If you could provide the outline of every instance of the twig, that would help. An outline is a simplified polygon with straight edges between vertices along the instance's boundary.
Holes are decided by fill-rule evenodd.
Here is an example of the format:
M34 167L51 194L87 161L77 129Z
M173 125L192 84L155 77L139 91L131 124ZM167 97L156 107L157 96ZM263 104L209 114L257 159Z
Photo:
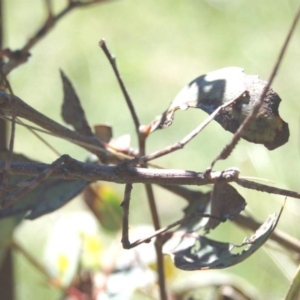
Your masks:
M29 50L47 34L56 24L61 18L74 9L78 7L83 7L108 1L110 0L101 0L81 1L77 1L71 0L67 6L59 13L55 16L49 15L42 27L33 35L23 47L22 49L13 52L9 51L10 53L9 61L3 65L2 69L2 73L6 75L21 64L26 62L29 56Z
M150 169L130 167L124 169L121 165L115 166L110 166L88 163L84 163L76 160L69 157L67 166L63 164L48 177L51 178L61 178L66 180L79 179L92 182L98 180L123 184L130 183L144 183L166 185L202 185L213 184L217 182L235 182L243 187L273 194L283 195L289 197L300 199L300 193L284 189L277 188L243 179L238 178L239 173L235 168L230 168L224 171L219 171L211 172L211 176L207 177L205 172L199 172L171 169ZM52 165L33 162L20 162L12 161L10 173L13 175L21 175L36 176ZM0 172L4 170L5 166L5 161L0 161Z
M104 153L107 152L104 145L98 138L94 137L86 136L78 132L69 129L47 117L33 108L17 97L6 93L0 90L0 107L7 115L12 115L12 109L15 104L16 108L16 116L19 117L24 118L61 137L70 140L97 155L98 157L103 158Z
M246 188L263 192L267 192L267 193L280 195L295 198L297 198L297 193L289 190L277 188L275 187L259 183L243 179L237 178L235 181L236 183L245 188Z
M165 277L165 271L164 260L162 250L163 243L161 238L162 237L158 236L154 244L156 253L156 260L157 268L158 280L160 295L160 300L167 300L167 295ZM153 188L151 184L145 184L146 193L150 209L153 224L155 230L159 230L161 226L160 227L160 222L158 212L154 195ZM139 148L139 155L144 156L146 152L146 141L148 134L143 134L142 130L138 132ZM147 164L141 164L141 167L147 168ZM123 163L128 167L129 166L127 163Z
M131 248L131 244L129 240L128 229L129 231L129 215L130 199L132 187L132 184L126 184L125 186L124 199L121 205L121 206L123 210L122 229L122 237L121 242L122 244L124 249L129 249Z
M112 67L125 99L135 126L136 131L138 139L139 147L138 147L140 155L145 155L147 133L141 128L139 120L131 99L123 81L117 67L116 59L110 52L107 47L104 38L99 43L99 44L106 56L110 63ZM162 250L162 245L161 240L157 239L155 246L157 261L158 283L159 281L160 299L165 300L167 299L164 271L164 264ZM128 237L128 222L129 208L130 194L132 186L127 184L125 189L125 193L123 205L123 234L122 241L123 247L127 247L130 243ZM151 184L145 184L148 201L155 230L159 230L160 226L159 218L156 206L153 190ZM142 164L141 167L147 168L147 164ZM129 166L122 167L123 171Z
M152 234L148 236L145 238L139 239L132 243L130 243L129 248L133 248L143 243L147 243L151 241L153 238L158 236L179 225L182 225L191 221L195 218L197 217L206 218L211 218L216 219L220 221L222 221L224 220L219 217L210 215L211 214L206 214L195 213L188 215L185 217L175 222L174 222L167 226L156 231Z
M11 132L8 151L5 167L4 173L3 174L2 183L0 187L0 208L3 204L2 200L6 195L6 191L9 181L10 168L13 156L13 152L15 135L16 115L16 104L12 102L11 109L12 123L11 128ZM10 96L14 96L11 86L9 82L4 74L0 74L2 75L2 79L4 82L10 93Z
M51 18L53 18L53 5L52 0L45 0L45 4L47 11L49 20Z
M282 246L289 250L296 251L294 252L300 253L300 242L299 240L276 228L269 238L275 241ZM182 186L162 185L160 186L164 188L171 192L184 198L185 201L191 202L197 199L203 195L203 193L199 191L194 191ZM242 227L256 231L262 224L253 219L252 217L239 214L231 221ZM202 216L205 217L205 215ZM169 225L170 226L173 224Z
M64 163L68 163L69 156L67 155L63 155L58 159L51 164L49 168L45 169L36 177L32 180L24 187L18 190L14 193L3 199L1 199L1 204L2 208L7 208L7 207L12 205L13 204L23 196L35 188L42 182L48 178L54 171L58 169L58 167Z
M275 241L282 246L289 250L296 251L294 252L300 253L300 241L297 239L280 230L276 228L273 232L269 239L271 239ZM242 215L237 215L232 221L238 225L242 227L255 231L263 224L259 222L248 216Z
M271 74L267 84L264 88L262 93L258 101L254 105L252 110L243 122L235 133L230 142L225 146L221 152L213 161L210 166L207 170L208 174L213 168L213 167L218 160L223 160L228 158L239 141L242 135L249 126L252 121L256 116L260 109L263 103L263 101L275 77L283 58L292 35L299 20L300 16L300 7L299 7L290 29L284 43L277 60Z
M50 149L54 152L53 153L59 157L62 155L62 154L57 151L53 146L37 133L34 129L27 127L27 129L43 143ZM20 120L17 120L19 121L15 123L17 123L23 125L25 124ZM0 117L1 119L1 115Z
M220 106L211 114L197 127L186 136L180 141L175 143L174 144L163 149L152 153L148 155L139 157L128 163L133 164L140 164L145 163L157 158L171 153L182 148L195 137L217 116L219 112L229 106L242 99L244 94L245 94L245 90L240 96L235 99L228 102Z
M111 65L116 77L127 104L128 108L129 108L132 119L133 119L137 135L139 135L140 122L134 107L131 99L124 83L122 79L119 71L117 67L116 58L117 57L113 56L107 47L105 40L106 39L101 39L99 43L99 45L103 51Z
M158 281L160 293L160 299L163 300L167 300L166 284L165 279L165 275L164 260L162 250L163 242L162 244L162 240L159 235L155 241L156 259L158 277ZM145 184L145 187L152 217L153 223L155 230L159 230L161 228L157 209L154 196L152 185L148 184Z

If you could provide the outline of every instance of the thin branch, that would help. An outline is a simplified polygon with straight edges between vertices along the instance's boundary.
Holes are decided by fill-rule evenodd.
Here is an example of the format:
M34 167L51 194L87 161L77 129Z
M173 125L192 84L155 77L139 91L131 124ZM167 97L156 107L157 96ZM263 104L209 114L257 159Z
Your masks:
M25 63L30 55L29 50L45 36L56 24L63 17L74 9L78 7L82 7L96 4L109 1L110 0L103 0L81 1L75 1L71 0L67 6L59 13L55 16L49 15L42 27L29 39L22 49L17 50L13 52L9 50L9 61L3 65L2 69L2 73L6 75L10 72L15 68L24 63Z
M192 131L180 141L173 144L161 150L152 153L148 155L139 157L128 163L133 164L140 164L145 163L157 158L171 153L182 148L195 137L217 116L219 112L229 106L242 99L245 93L245 91L243 91L243 92L240 96L235 99L225 103L217 108L214 112L207 117L201 124Z
M62 138L72 140L72 142L79 145L93 153L97 155L98 157L103 158L104 153L107 152L104 145L98 138L94 137L86 136L78 132L70 130L64 126L59 124L36 110L17 97L6 93L0 90L0 108L8 115L12 115L12 111L14 104L16 107L16 116L19 117L24 118L32 122L53 133Z
M215 164L219 160L224 160L228 158L239 141L242 135L249 126L258 113L263 103L263 101L269 89L272 84L283 58L292 35L294 33L295 29L300 17L300 7L299 7L296 15L291 26L282 48L279 55L274 67L269 78L268 82L263 91L258 101L255 103L251 112L246 118L235 133L230 142L226 145L218 156L214 160L211 165L207 170L208 174L210 172Z
M294 252L300 253L300 241L284 232L276 228L269 238L275 241L282 246L289 250L296 251ZM196 200L203 196L203 192L191 190L183 186L162 185L160 186L175 194L182 197L185 201L191 202ZM255 231L259 228L262 224L253 219L252 217L239 214L231 221L242 227Z
M7 197L3 199L1 199L1 206L2 208L6 208L10 206L16 202L23 196L35 188L46 179L65 162L67 163L69 158L69 156L67 155L63 155L55 161L46 169L42 172L36 177L30 181L27 185L22 188L11 194Z
M238 178L239 172L234 168L230 168L224 171L219 171L211 172L211 176L207 177L205 172L199 172L171 169L147 169L143 168L127 167L122 164L115 166L110 166L88 163L84 163L76 160L69 157L68 163L61 166L48 177L51 178L61 178L66 180L79 179L93 182L98 180L123 184L130 183L144 183L166 185L202 185L213 184L217 182L235 182L243 187L269 193L300 199L300 193L288 190L277 188L243 179ZM21 175L36 176L52 165L42 163L30 162L20 162L12 161L10 173L13 175ZM0 172L4 170L5 166L5 161L0 161Z
M131 116L134 122L135 128L138 135L139 135L140 122L134 107L133 103L124 83L122 79L116 63L116 57L112 55L108 48L106 44L105 39L101 39L99 43L99 45L103 51L111 65L116 77L127 104L128 107L130 111Z
M132 248L129 240L129 236L128 232L129 228L129 215L130 199L132 187L132 184L126 184L125 186L124 199L121 205L121 206L123 210L122 229L122 237L121 242L124 249L128 249Z
M221 221L223 221L224 220L219 217L210 215L211 214L206 214L194 213L189 215L179 220L172 223L171 224L156 231L152 234L148 236L145 238L139 239L132 243L130 243L130 247L128 248L133 248L143 243L147 243L151 241L154 237L157 237L162 234L177 226L182 225L189 222L198 217L199 218L212 218Z
M40 136L34 129L28 127L30 126L27 126L27 128L27 129L43 143L50 149L54 152L53 153L59 157L62 155L62 154L57 151L48 141L47 143L47 140ZM16 123L20 124L26 127L26 123L25 125L19 118L18 121L16 119ZM0 117L1 119L1 115Z
M158 281L160 293L160 299L163 300L167 300L166 284L165 277L165 273L164 260L162 250L163 242L159 235L155 241L156 259L158 277ZM159 230L161 228L157 209L154 195L152 185L150 184L145 184L145 187L150 208L151 214L152 219L155 230Z
M2 183L0 187L0 208L3 204L2 199L6 197L6 192L9 181L10 169L11 164L13 157L13 152L15 136L16 115L16 104L12 102L11 109L11 113L12 121L10 138L8 152L5 167L5 169L3 174ZM11 86L9 82L4 74L0 74L2 75L2 79L5 83L5 85L8 89L10 93L10 96L14 96Z
M165 272L164 259L162 251L163 242L160 236L158 236L154 244L156 253L156 260L157 268L158 280L160 295L160 300L167 300L167 292L166 287ZM145 186L148 202L150 209L153 224L156 231L160 229L161 227L158 212L154 195L153 188L151 184L145 184ZM138 132L139 148L139 155L144 156L146 152L146 142L148 134L143 134L143 130ZM141 167L147 168L147 164L141 164ZM127 167L128 167L128 164L124 163Z
M263 192L267 192L267 193L280 195L294 198L298 198L298 195L299 193L292 191L284 189L281 189L276 187L263 184L251 181L245 179L237 178L235 181L236 183L245 188L246 188Z
M270 239L275 241L282 246L289 250L296 251L294 252L300 253L300 241L297 239L280 230L276 228L270 237ZM248 216L242 215L237 215L232 221L238 225L242 227L255 231L263 224L259 222Z

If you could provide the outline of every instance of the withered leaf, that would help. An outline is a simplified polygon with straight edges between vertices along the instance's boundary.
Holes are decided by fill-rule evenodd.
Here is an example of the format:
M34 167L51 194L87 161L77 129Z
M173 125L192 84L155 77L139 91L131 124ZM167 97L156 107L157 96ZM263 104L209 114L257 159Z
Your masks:
M176 267L180 269L190 271L195 270L218 269L225 268L240 263L251 255L265 243L276 227L282 211L281 209L280 213L269 216L268 218L255 233L254 235L247 239L240 245L233 245L233 244L215 241L202 236L194 239L194 244L184 244L185 237L182 238L184 247L178 246L179 250L174 250L169 253ZM233 250L235 250L245 245L245 249L238 253L234 253ZM192 240L190 236L188 240Z
M102 141L106 143L109 143L113 136L113 130L111 126L106 124L96 124L98 125L94 125L95 136Z
M82 107L79 99L70 81L62 71L60 71L63 84L64 98L62 109L62 116L65 122L73 126L75 130L87 136L93 136L92 131L86 119L84 111Z
M246 202L244 198L240 195L236 189L229 184L225 182L226 183L216 183L211 194L211 210L210 214L221 219L221 220L232 219L242 211L246 207ZM219 219L210 218L205 226L205 230L208 231L217 227L220 223Z
M169 127L172 123L175 111L179 109L185 110L190 107L195 108L199 108L209 114L213 113L218 107L227 102L238 99L234 104L225 108L216 116L215 120L226 130L235 133L241 124L251 111L254 104L258 100L268 82L262 80L256 75L249 75L245 74L242 68L234 67L229 67L208 73L197 78L185 87L181 91L172 102L167 111L153 121L151 125L152 131L161 128ZM281 100L277 93L270 88L267 93L262 106L258 114L244 133L243 132L242 138L250 142L264 145L267 149L272 150L277 148L286 143L289 138L289 128L287 123L280 118L278 110ZM243 94L243 98L239 96Z

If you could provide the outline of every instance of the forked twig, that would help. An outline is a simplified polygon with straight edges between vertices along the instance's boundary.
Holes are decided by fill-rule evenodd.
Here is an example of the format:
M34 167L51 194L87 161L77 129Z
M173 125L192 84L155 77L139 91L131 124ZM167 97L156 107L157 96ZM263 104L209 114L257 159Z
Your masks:
M117 79L125 99L134 123L139 145L138 149L140 155L145 155L146 143L147 134L144 134L143 130L141 130L140 123L132 101L127 90L119 72L117 66L116 62L116 58L111 54L107 47L104 39L102 39L99 44L109 61L112 67ZM158 284L159 282L160 298L162 300L167 300L166 286L165 282L164 265L162 250L162 244L158 238L155 244L157 262ZM159 230L160 226L159 218L152 186L149 184L145 184L145 187L152 218L153 223L155 230ZM124 214L123 223L124 221L123 228L128 231L128 223L129 205L130 193L132 188L131 185L126 185L125 191L124 204L124 211L127 215ZM127 238L125 232L125 241L122 237L122 242L123 246L127 247L129 242L127 233ZM147 165L143 164L140 166L147 168Z
M241 95L236 98L232 100L227 102L220 106L211 114L197 127L193 130L180 141L175 143L172 145L168 146L161 150L152 153L148 155L143 156L136 158L129 162L128 162L130 165L143 164L148 162L159 157L166 155L183 148L183 147L200 133L221 111L227 107L232 105L236 102L242 99L246 91L244 91Z
M154 238L159 236L173 228L180 225L183 225L195 219L196 218L212 218L220 221L224 220L219 217L213 216L209 214L201 213L195 213L188 215L185 217L168 225L168 226L162 228L156 231L152 234L148 236L145 238L139 239L132 243L129 242L129 237L127 232L124 238L124 242L123 246L124 248L124 244L128 247L125 249L130 249L136 247L141 244L144 243L148 243ZM125 212L123 209L123 213L125 214ZM123 242L123 238L122 236L122 240Z
M33 108L17 97L6 93L0 90L0 108L8 115L12 115L12 110L14 105L16 108L16 117L24 118L49 131L59 137L71 140L74 144L75 143L79 145L100 157L106 152L105 147L101 141L98 138L84 135L76 131L73 131L47 117Z
M206 171L208 174L212 170L215 164L218 160L222 160L227 159L241 138L242 135L249 126L258 113L263 103L263 101L275 77L283 58L292 35L294 33L295 29L300 17L300 6L294 19L279 55L266 86L265 86L261 95L258 101L254 105L252 110L240 126L233 136L230 142L225 146L221 152L213 161Z
M83 7L108 1L110 0L89 0L91 1L70 0L67 5L61 12L54 16L53 16L49 10L47 11L49 12L48 17L41 28L31 37L23 47L23 48L15 51L5 50L2 51L2 54L8 56L9 60L2 67L2 72L5 76L21 64L25 63L30 55L29 50L45 36L56 24L63 17L74 9L79 7Z

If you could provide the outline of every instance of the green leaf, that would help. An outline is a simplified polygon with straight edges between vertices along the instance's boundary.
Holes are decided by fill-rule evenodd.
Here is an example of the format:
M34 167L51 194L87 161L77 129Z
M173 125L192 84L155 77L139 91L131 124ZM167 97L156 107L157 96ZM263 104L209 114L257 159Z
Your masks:
M238 99L234 104L224 109L216 116L215 120L226 130L235 133L241 124L251 111L254 103L258 101L267 83L266 81L260 80L257 75L248 75L243 72L243 69L236 67L227 67L198 77L185 87L175 98L166 112L155 120L152 124L152 131L158 128L164 128L170 126L172 123L175 111L179 109L185 110L190 107L195 108L199 108L209 114L211 114L220 106L227 102ZM276 149L287 142L289 138L289 128L287 123L280 118L278 111L279 105L281 101L280 97L270 88L267 93L262 106L257 116L251 123L247 130L243 133L242 138L253 143L262 144L270 150Z
M181 237L181 241L177 246L178 250L168 251L177 268L189 271L195 270L214 269L221 269L240 263L251 255L265 243L275 228L277 224L282 211L281 209L280 213L271 215L250 238L246 238L241 245L233 245L233 244L215 241L202 236L198 237ZM246 248L239 253L233 253L240 247L245 247Z

